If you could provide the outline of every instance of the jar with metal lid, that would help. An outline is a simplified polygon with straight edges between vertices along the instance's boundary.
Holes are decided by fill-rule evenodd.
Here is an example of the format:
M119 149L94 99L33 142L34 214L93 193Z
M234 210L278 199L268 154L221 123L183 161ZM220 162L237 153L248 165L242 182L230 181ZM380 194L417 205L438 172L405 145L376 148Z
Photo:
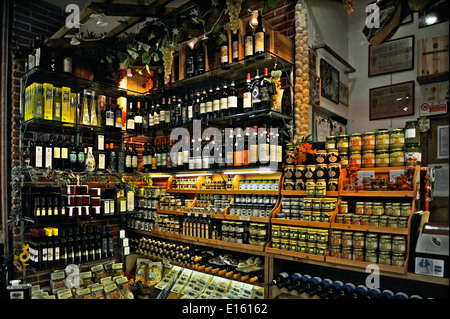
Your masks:
M335 164L328 164L327 170L327 174L328 178L333 179L338 179L340 175L340 165L337 163L333 163Z
M313 198L312 203L312 209L315 210L319 210L319 212L322 208L322 198Z
M284 175L286 179L292 179L294 176L294 167L296 166L292 165L286 165L284 169Z
M390 136L390 147L394 149L397 148L403 148L405 144L405 134L403 129L395 129L391 131Z
M294 180L292 179L285 179L284 184L284 189L287 190L293 190L294 188Z
M400 212L400 216L407 217L410 215L412 209L411 204L412 203L402 203L401 205Z
M368 249L366 249L364 259L364 261L372 263L377 263L378 261L378 255L376 250Z
M383 264L390 265L391 263L391 253L387 251L380 251L379 254L378 258L379 260L379 264Z
M367 132L363 134L362 145L362 150L365 151L370 150L374 151L375 149L375 132Z
M337 148L341 154L341 151L347 151L349 147L349 136L345 134L344 134L337 137Z
M391 149L390 154L390 166L393 167L404 166L405 164L405 157L404 150L402 149Z
M390 143L389 145L390 140L389 131L387 130L381 130L376 133L376 149L379 150L386 149L386 150L390 148Z
M360 218L360 225L368 226L369 224L370 216L366 215L362 215Z
M339 208L338 213L340 214L344 214L348 213L348 202L346 201L341 201L339 205Z
M298 240L294 240L292 238L289 242L289 250L292 251L298 251Z
M345 215L341 214L339 214L335 216L335 223L343 223L344 218L342 217Z
M326 244L320 244L318 243L316 247L316 254L319 255L324 255L328 248L328 245Z
M341 246L339 245L332 245L330 251L330 256L332 257L341 258Z
M346 166L349 164L349 157L348 152L343 152L339 151L340 153L341 160L340 162L341 166L345 167Z
M305 178L306 166L304 165L295 165L294 174L297 179L300 179Z
M352 248L353 247L342 247L341 250L341 258L351 260L353 259Z
M355 163L359 165L361 165L361 152L359 151L354 151L350 153L349 162L351 163Z
M364 202L356 202L355 210L355 214L362 215L364 212Z
M307 247L308 241L300 240L298 242L298 246L297 251L299 252L306 253L307 251Z
M239 244L243 244L243 240L244 236L243 235L245 234L241 233L236 233L235 238L235 242Z
M360 225L361 223L361 215L353 214L352 215L351 220L351 224L354 225Z
M304 209L307 210L311 210L312 208L312 200L314 200L310 197L306 197L302 199L304 200L303 201Z
M379 217L381 216L373 215L371 216L369 216L369 226L379 226Z
M267 226L263 224L260 224L258 225L257 234L263 236L261 235L266 236L267 232Z
M281 236L281 226L279 225L272 225L272 237L275 238L280 238Z
M312 254L316 254L317 248L317 244L316 242L308 241L307 246L307 253Z
M352 218L354 214L343 214L343 224L348 224L346 225L352 224Z
M419 144L420 142L419 125L418 121L408 121L406 122L405 131L405 144Z
M245 228L244 227L244 223L242 222L236 222L236 224L235 229L236 233L243 233Z
M298 240L299 238L299 236L298 227L289 227L289 239L292 240Z
M281 226L280 229L280 234L282 239L289 238L289 226ZM253 223L254 227L256 227L255 223L254 225ZM252 225L251 223L250 225Z
M391 264L394 266L403 267L405 262L405 254L403 253L393 253L391 259Z
M331 205L330 198L321 198L321 209L325 211L327 211L331 210Z
M305 190L305 184L303 180L301 179L297 179L295 180L294 189L297 190Z
M352 241L353 236L353 232L343 232L342 235L342 246L345 247L352 247L353 242Z
M305 175L304 175L306 179L310 179L314 178L315 174L316 165L306 165L306 170Z
M408 217L397 217L399 218L398 223L398 228L407 228L408 226Z
M384 215L384 207L383 203L380 203L376 202L378 203L373 203L372 212L373 215L375 215L379 216Z
M370 233L366 235L365 240L365 245L366 249L372 249L376 250L378 247L378 235L376 234Z
M390 155L388 150L386 149L382 149L384 150L378 150L376 151L375 162L375 166L378 167L389 167L390 161Z
M328 230L317 230L317 232L316 236L317 242L322 243L328 243L329 236L328 235Z
M353 260L360 261L364 261L364 253L362 248L353 248L353 252L352 250L353 256Z
M391 207L392 207L391 213L390 216L401 216L401 203L392 203Z
M338 230L333 230L331 234L331 244L334 245L341 245L342 243L342 231Z
M394 236L392 240L392 251L398 253L405 253L406 251L406 241L405 236Z
M327 162L327 151L325 150L317 150L315 157L315 163L318 164L326 164Z
M315 190L316 184L314 180L307 180L305 183L306 195L309 196L314 196L315 194Z
M337 145L337 140L336 136L327 136L326 139L325 144L325 148L326 150L335 149Z
M312 219L312 211L310 210L304 210L303 213L303 219L301 220L307 221L311 221Z
M307 240L310 242L315 242L317 238L317 230L312 228L309 228L307 231Z
M315 178L318 179L323 179L328 177L328 171L327 164L317 164L315 170Z
M384 215L386 215L390 216L392 212L392 203L385 203L384 206Z
M384 234L386 235L380 235L379 246L380 251L386 251L390 252L392 249L392 235L390 235Z
M371 202L364 202L363 209L363 214L366 215L372 215L373 211L373 203Z
M292 150L287 150L285 153L285 163L288 165L293 164L294 160L294 151Z
M381 215L383 216L379 216L379 222L378 226L381 227L387 227L388 225L388 220L389 216L385 215Z
M331 149L327 151L327 159L329 164L339 164L340 160L341 162L341 156L340 158L339 151L336 149Z
M333 211L336 209L338 200L337 198L331 198L329 199L330 205L330 210L334 210Z
M363 150L361 162L362 161L361 167L366 168L370 168L375 167L375 162L376 162L375 158L375 154L373 150L367 150L365 151L364 152Z
M308 229L306 228L300 227L298 231L298 236L299 240L304 241L308 240L307 239L307 233Z
M358 248L364 248L365 238L365 236L363 232L356 232L354 233L353 234L352 241L353 247Z
M350 140L349 147L350 152L359 151L363 150L362 149L362 134L360 133L355 133L350 136Z
M315 195L318 196L325 196L326 194L326 186L327 188L326 180L324 179L318 179L315 186Z
M289 249L289 240L287 239L281 239L281 242L280 249L287 250Z
M405 149L405 157L406 165L409 166L421 165L421 149L419 145L420 144L409 144Z
M281 238L279 237L276 237L272 238L272 248L276 248L279 249L281 244Z

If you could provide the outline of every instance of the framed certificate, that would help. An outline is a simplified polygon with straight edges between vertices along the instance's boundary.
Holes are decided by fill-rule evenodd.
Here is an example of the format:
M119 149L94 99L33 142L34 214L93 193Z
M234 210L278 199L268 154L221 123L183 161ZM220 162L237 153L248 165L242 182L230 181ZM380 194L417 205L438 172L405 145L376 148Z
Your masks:
M409 36L389 41L376 46L372 45L369 46L369 66L368 73L369 77L374 76L410 70L414 69L414 36Z
M391 85L389 85L370 89L370 120L374 120L387 118L407 116L410 115L414 115L414 81L405 82Z

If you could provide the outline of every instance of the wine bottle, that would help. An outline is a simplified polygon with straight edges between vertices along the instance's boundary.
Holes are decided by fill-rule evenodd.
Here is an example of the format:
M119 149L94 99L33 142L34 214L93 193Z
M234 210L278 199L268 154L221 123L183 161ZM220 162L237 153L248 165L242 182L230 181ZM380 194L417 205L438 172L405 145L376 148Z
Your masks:
M260 108L264 110L270 110L271 108L271 101L272 87L272 83L269 81L268 68L264 68L264 74L263 78L260 82L259 87L260 101Z
M178 127L183 125L183 116L182 112L183 108L183 103L181 97L178 97L177 102L176 100L175 116L175 120L174 127ZM174 98L175 100L175 97Z
M157 143L156 145L156 140L154 140L154 144L150 149L149 154L150 152L149 156L151 156L151 170L154 171L157 169L157 164L156 149Z
M262 24L262 15L258 15L258 25L256 29L255 30L255 55L262 54L265 50L265 30Z
M247 26L247 31L244 37L244 57L246 58L250 58L254 56L254 36L252 28L250 24L250 22Z
M82 137L80 134L79 138L79 142L77 148L77 170L78 172L82 172L85 171L85 154L83 146Z
M368 290L366 294L363 295L363 299L376 299L381 293L380 289L376 288L372 288Z
M227 143L224 135L223 137L223 146L225 157L225 165L228 167L233 167L234 163L234 147L230 148L226 147ZM230 130L228 136L228 143L232 144L233 145L234 136L233 135L233 130ZM225 135L227 133L223 134Z
M238 94L235 86L235 82L233 80L228 91L228 95L227 99L228 99L227 103L228 107L228 114L231 115L238 113Z
M391 290L385 289L387 290L383 290L381 293L376 299L382 299L384 300L393 299L394 295L394 294Z
M227 85L225 82L224 84L221 91L220 108L220 117L223 117L228 116L228 90Z
M330 287L333 282L331 279L327 278L326 278L316 285L314 289L312 289L309 293L310 296L312 296L316 295L320 297L327 291L328 287Z
M129 148L129 143L127 140L125 150L125 170L124 168L125 173L131 173L132 171L132 156L131 152Z
M238 32L232 34L232 61L234 62L238 62L239 60L239 31L236 31Z
M402 292L398 292L398 294L397 292L393 298L394 299L401 299L406 300L404 299L409 299L408 295L406 293Z
M43 166L43 154L42 145L40 144L40 140L38 136L34 132L34 136L32 141L30 141L30 166L37 168L42 168Z
M167 162L168 158L167 153L168 148L167 147L167 140L165 139L162 140L161 151L161 170L163 171L167 171Z
M190 46L188 46L189 48L188 55L187 53L185 65L186 69L186 76L189 78L193 77L195 75L195 71L194 56L192 50Z
M354 284L352 283L347 283L338 289L337 296L340 299L346 299L350 298L352 293L355 289L356 288Z
M368 292L368 288L364 285L358 285L355 289L351 294L351 298L354 299L363 299L364 295Z
M335 281L326 289L326 293L322 294L321 297L322 299L326 298L333 299L337 296L338 296L339 289L344 285L342 281Z
M144 106L141 110L142 118L142 134L147 134L149 130L149 121L148 106L148 102L146 101L144 102Z
M126 126L126 132L130 133L134 133L135 131L135 121L133 109L133 103L131 102L130 101L129 106L127 111Z
M234 150L234 165L235 167L239 167L243 165L244 159L244 139L242 135L242 132L241 128L238 128L236 138Z
M208 92L206 104L206 121L209 121L213 119L214 117L213 103L214 99L214 92L212 88L211 86Z
M114 126L116 130L122 130L123 126L123 114L122 109L119 104L116 104L115 111L115 116L114 118L115 126Z
M160 129L165 129L166 127L166 101L165 97L162 97L161 102L159 113L160 125Z
M148 154L148 143L146 142L143 147L142 158L142 163L144 170L144 172L147 172L149 167Z
M228 37L227 35L225 40L221 45L221 55L220 53L221 61L221 66L223 67L227 67L229 63L229 50ZM225 28L224 32L226 36L228 33L226 29Z
M316 276L305 282L305 293L310 294L308 295L312 296L315 294L315 290L318 284L322 282L322 278Z
M73 136L72 135L70 139L69 152L69 169L73 171L77 171L77 164L78 160L77 149L75 142L75 137Z
M162 154L161 144L160 140L157 141L156 156L156 166L157 170L161 170L162 168L162 158L161 160Z
M261 103L261 99L259 89L260 79L259 75L259 71L258 69L254 80L252 83L251 91L252 93L252 109L253 111L258 110L260 109Z
M58 228L52 228L53 246L53 258L54 262L53 266L56 267L60 266L61 264L60 255L61 257L61 250L59 236L59 232Z
M295 281L294 285L294 289L292 289L296 291L300 294L304 292L305 288L305 284L310 278L311 280L311 276L307 274L303 275L299 278L299 279Z
M195 98L193 108L193 120L199 120L200 118L200 102L201 96L200 98L200 93L198 90L195 95Z
M45 161L44 168L49 169L49 168L53 168L53 143L52 138L51 136L47 136L46 139L44 151L45 157Z
M190 161L190 147L189 138L187 135L185 138L185 142L186 146L183 150L183 160L182 158L183 164L183 170L188 170L190 169L189 165Z
M290 275L286 272L282 272L278 274L277 274L274 279L267 283L267 286L270 287L274 285L278 286L277 287L281 288L280 286L284 284L284 283L287 279L289 276Z
M172 110L172 102L170 97L168 97L167 101L165 114L166 120L165 126L168 130L171 126L171 120L173 111Z
M61 169L61 145L57 139L57 137L53 137L52 135L51 139L53 140L53 164L52 168L57 170Z
M134 117L135 133L138 134L142 134L143 132L143 116L141 110L141 103L139 100L137 103L137 108Z
M196 53L195 60L195 73L196 75L200 75L205 73L205 59L204 46L203 41L199 41L199 45L198 49Z
M155 124L154 120L155 108L154 100L153 102L152 100L150 108L148 111L148 132L150 133L155 131Z
M202 93L200 97L200 119L202 122L206 120L206 108L207 96L206 89L203 89Z
M154 125L154 130L155 132L161 129L161 123L160 112L161 110L160 105L158 100L156 103L156 107L155 107L153 115Z
M188 105L189 99L187 94L186 91L184 97L182 100L182 108L181 112L182 122L182 126L187 126L189 122L188 119Z
M214 118L215 119L220 117L221 105L221 98L222 96L219 85L217 85L216 90L214 94L213 106Z

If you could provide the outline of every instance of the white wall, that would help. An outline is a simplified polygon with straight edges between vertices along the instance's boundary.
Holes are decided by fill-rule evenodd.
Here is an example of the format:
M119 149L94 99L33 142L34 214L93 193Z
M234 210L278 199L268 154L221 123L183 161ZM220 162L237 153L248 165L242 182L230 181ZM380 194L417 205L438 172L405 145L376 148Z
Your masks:
M446 22L424 28L419 29L418 24L419 22L418 13L414 13L414 17L413 22L400 26L392 39L413 35L415 40L414 49L414 69L409 71L404 71L398 73L368 77L368 51L369 43L362 32L366 20L365 6L373 0L368 0L364 1L355 1L354 13L348 16L348 51L349 63L356 68L356 72L349 75L350 104L349 105L349 122L347 126L349 133L374 131L381 128L391 129L404 127L406 121L419 118L419 107L422 102L422 93L419 85L416 80L417 74L417 40L435 36L448 35L449 31L449 23ZM403 82L415 80L415 111L413 116L409 116L369 121L369 90L376 87Z

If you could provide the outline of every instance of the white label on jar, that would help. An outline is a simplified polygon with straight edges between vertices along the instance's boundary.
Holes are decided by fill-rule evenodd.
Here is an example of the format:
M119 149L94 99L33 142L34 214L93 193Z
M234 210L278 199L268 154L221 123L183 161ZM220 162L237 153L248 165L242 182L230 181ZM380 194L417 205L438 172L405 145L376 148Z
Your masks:
M406 153L405 154L405 158L408 159L416 158L416 161L420 162L421 160L421 152L408 152Z
M412 129L406 129L405 132L405 138L415 138L416 136L416 132L415 128L410 128Z

